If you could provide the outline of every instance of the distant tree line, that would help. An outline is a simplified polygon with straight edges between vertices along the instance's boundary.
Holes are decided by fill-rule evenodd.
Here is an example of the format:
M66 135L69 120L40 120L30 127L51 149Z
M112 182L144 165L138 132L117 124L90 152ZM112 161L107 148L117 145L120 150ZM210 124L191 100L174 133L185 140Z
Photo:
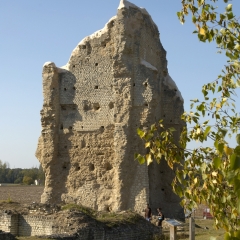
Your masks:
M33 167L29 169L25 169L17 168L11 169L8 163L4 162L3 163L0 159L0 183L7 183L24 184L29 185L34 184L34 181L37 180L39 181L41 185L44 185L45 177L45 175L41 166L41 165L37 168L38 167Z

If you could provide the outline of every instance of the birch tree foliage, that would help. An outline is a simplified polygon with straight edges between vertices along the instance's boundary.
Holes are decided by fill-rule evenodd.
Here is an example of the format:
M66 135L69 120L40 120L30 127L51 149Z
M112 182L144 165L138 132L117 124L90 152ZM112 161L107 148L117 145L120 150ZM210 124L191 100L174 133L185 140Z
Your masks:
M135 158L142 164L147 163L148 165L153 161L159 162L165 160L172 169L176 172L176 176L172 184L173 190L182 199L181 204L186 208L191 210L196 207L201 203L205 203L209 205L212 214L217 228L224 228L226 232L225 239L240 239L240 135L239 131L240 125L240 117L235 105L240 103L235 90L240 87L240 30L239 17L234 14L233 5L226 0L222 0L226 5L224 13L219 13L217 8L218 0L182 0L182 10L177 13L179 20L183 24L187 15L191 15L192 22L196 27L195 33L200 41L205 42L215 42L220 53L226 55L227 61L219 75L212 82L205 84L202 88L202 99L195 99L191 101L190 112L186 112L181 116L182 120L191 127L184 127L182 131L178 142L174 141L175 128L165 128L163 120L153 125L147 130L138 129L138 135L145 141L146 155L135 154ZM200 146L194 149L187 149L187 144L193 141L197 141ZM232 147L229 144L229 138L233 138L235 143Z

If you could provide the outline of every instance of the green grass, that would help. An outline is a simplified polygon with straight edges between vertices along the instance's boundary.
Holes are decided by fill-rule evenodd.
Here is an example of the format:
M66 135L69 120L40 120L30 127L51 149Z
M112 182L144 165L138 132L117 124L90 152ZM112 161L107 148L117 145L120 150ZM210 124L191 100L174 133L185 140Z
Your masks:
M0 203L13 203L13 202L11 198L10 194L8 194L8 198L5 200L0 200Z
M96 220L102 223L104 223L109 227L113 227L118 226L122 224L134 224L138 222L141 218L141 216L130 210L119 213L109 212L99 212L87 207L81 205L73 204L68 204L63 206L62 205L62 210L74 210L82 212Z
M215 229L213 220L205 220L199 219L201 220L196 219L195 222L196 225L195 230L195 240L224 240L224 230L220 229ZM178 232L178 239L185 240L189 240L188 221L186 221L186 225L183 230L179 231ZM169 238L169 229L165 230L164 231L164 236L152 239L155 240L168 240Z
M95 219L101 222L104 223L109 227L113 227L118 226L122 224L135 224L142 219L142 217L134 212L133 212L129 210L121 213L119 213L100 212Z
M61 210L62 208L63 212L65 210L74 210L82 212L91 217L94 217L96 215L96 211L95 211L92 209L91 208L80 205L74 204L69 204L62 206Z

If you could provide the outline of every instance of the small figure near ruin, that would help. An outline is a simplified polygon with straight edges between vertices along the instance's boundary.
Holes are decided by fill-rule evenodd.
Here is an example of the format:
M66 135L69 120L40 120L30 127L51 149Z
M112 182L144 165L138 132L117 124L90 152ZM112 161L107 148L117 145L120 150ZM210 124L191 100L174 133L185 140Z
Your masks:
M158 226L162 227L160 226L162 226L162 222L164 219L164 214L162 212L161 208L157 208L158 215L157 213L158 219Z
M148 221L150 221L152 216L152 211L149 204L147 204L147 206L145 210L145 219Z

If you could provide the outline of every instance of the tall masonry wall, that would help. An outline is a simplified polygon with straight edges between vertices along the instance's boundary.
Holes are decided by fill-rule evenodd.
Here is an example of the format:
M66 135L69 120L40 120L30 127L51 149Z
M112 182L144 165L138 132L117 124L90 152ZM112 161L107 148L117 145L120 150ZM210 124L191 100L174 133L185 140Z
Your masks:
M129 209L133 209L141 213L148 201L154 210L161 205L167 216L182 218L184 213L179 205L179 198L171 192L171 184L174 174L164 162L159 165L153 164L149 168L145 165L141 166L134 160L134 153L144 153L144 145L135 132L138 127L147 128L155 122L163 118L168 126L174 126L179 133L184 124L180 121L180 116L183 111L183 100L177 86L168 74L166 53L160 41L158 29L147 11L125 0L121 0L116 16L109 20L103 29L82 40L73 51L68 63L64 67L58 68L51 62L45 63L43 69L43 89L44 101L41 113L42 130L37 149L36 155L42 165L46 175L45 189L41 199L43 203L74 202L99 210L115 211Z

